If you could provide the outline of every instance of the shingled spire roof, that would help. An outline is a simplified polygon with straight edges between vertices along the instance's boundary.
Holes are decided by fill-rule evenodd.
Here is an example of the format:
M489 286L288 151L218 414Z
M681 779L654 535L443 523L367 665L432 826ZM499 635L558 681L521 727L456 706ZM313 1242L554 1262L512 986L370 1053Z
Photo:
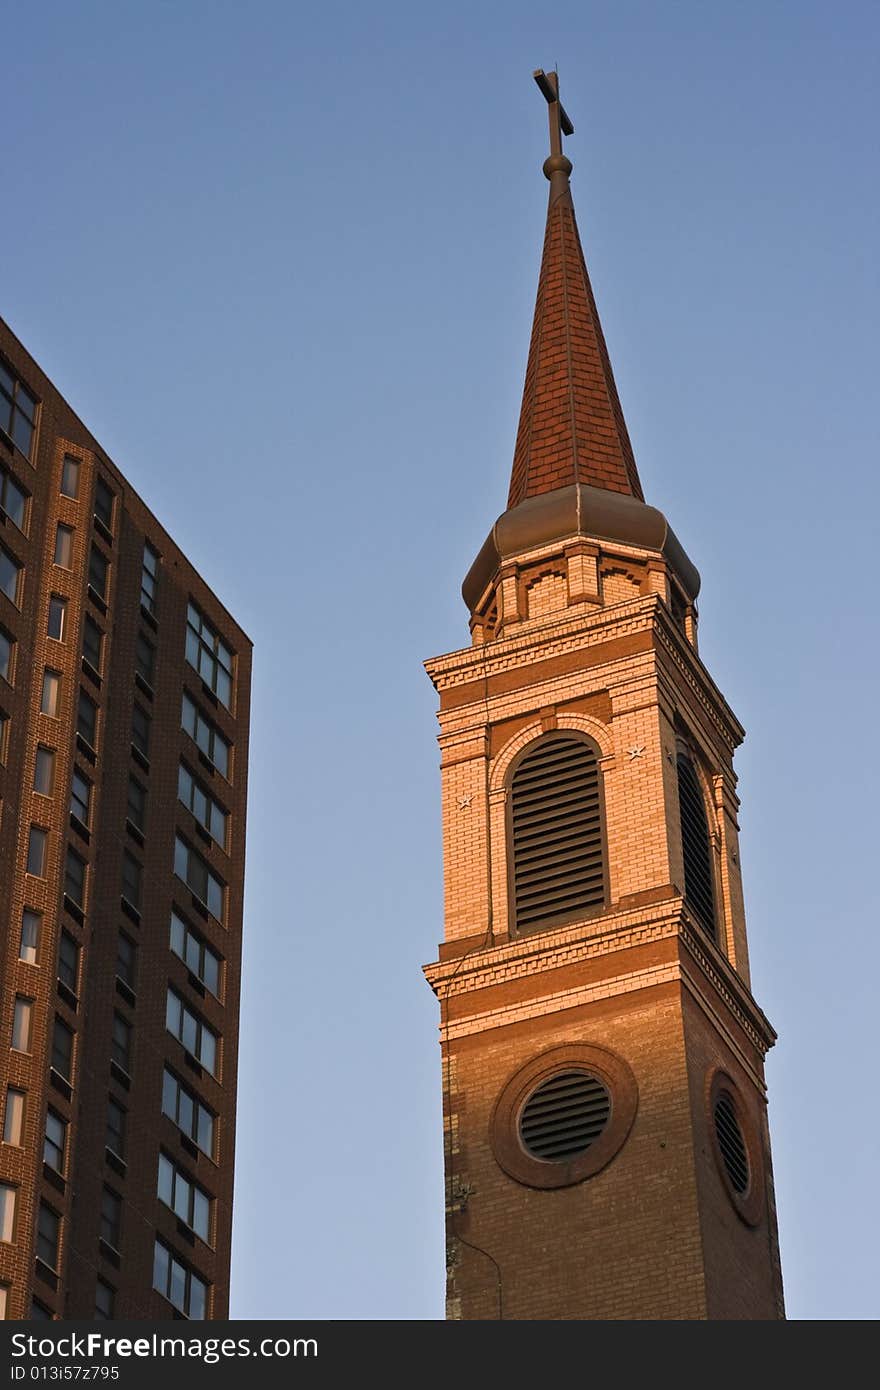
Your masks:
M573 129L559 103L556 74L540 74L540 84L551 105L551 139L554 151L543 166L550 185L546 232L508 503L509 510L526 499L577 483L644 498L618 396L581 246L569 183L571 163L561 152L561 138L553 139L554 123L568 134Z

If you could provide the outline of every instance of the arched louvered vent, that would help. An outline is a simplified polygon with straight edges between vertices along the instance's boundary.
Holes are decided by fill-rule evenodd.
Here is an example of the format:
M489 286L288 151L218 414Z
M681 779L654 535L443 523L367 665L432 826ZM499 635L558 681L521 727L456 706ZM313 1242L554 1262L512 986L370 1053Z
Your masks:
M731 1097L725 1092L721 1092L714 1106L714 1120L717 1140L727 1174L735 1191L739 1194L744 1194L749 1184L749 1166L746 1146Z
M598 763L594 748L574 735L556 734L540 741L519 763L511 785L511 821L514 913L517 931L532 930L571 918L605 901L605 872Z
M693 765L688 757L680 753L677 760L678 784L684 866L685 896L705 930L714 938L715 934L715 918L710 847L708 826L701 788Z
M534 1091L524 1106L520 1120L520 1136L527 1151L535 1157L549 1162L565 1162L587 1150L604 1130L610 1117L611 1103L607 1088L595 1077L582 1071L568 1071L554 1075Z

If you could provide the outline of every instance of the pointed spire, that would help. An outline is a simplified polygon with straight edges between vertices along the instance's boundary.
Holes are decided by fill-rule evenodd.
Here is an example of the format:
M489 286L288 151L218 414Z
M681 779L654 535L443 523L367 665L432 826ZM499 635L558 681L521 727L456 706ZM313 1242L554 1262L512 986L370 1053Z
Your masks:
M561 149L561 136L574 130L559 100L557 73L534 74L550 108L551 154L542 168L551 185L542 262L508 502L508 510L528 498L577 483L644 498L617 392L578 233L569 181L572 165Z

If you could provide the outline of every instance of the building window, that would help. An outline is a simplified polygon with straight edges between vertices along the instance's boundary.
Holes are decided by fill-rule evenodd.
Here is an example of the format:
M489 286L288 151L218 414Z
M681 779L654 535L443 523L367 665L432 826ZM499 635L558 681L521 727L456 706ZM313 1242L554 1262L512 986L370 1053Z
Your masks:
M223 705L230 709L232 693L232 653L194 604L190 602L188 606L187 619L186 658L198 672L205 683Z
M22 918L19 958L28 963L37 964L41 932L42 917L40 913L28 908L24 908Z
M116 1291L99 1277L96 1282L94 1320L112 1320L114 1316L115 1301Z
M136 966L137 948L133 941L121 930L118 936L116 971L118 978L133 991L136 986Z
M34 428L36 409L36 400L4 364L0 363L0 426L12 440L21 453L30 459Z
M9 716L0 709L0 764L5 762L7 754L8 740L10 721Z
M209 1157L213 1157L214 1147L214 1117L177 1079L169 1070L165 1069L163 1079L162 1111Z
M55 1320L55 1314L38 1300L34 1298L31 1303L30 1320Z
M88 614L85 619L83 633L83 657L96 672L100 673L102 666L102 655L103 633L92 617Z
M51 638L60 642L64 641L66 629L67 606L68 600L58 595L51 595L49 602L47 628L47 635Z
M204 859L194 850L189 847L181 837L177 835L175 843L175 872L188 886L197 899L207 906L210 913L219 921L224 921L225 887L219 879L212 873Z
M41 1202L39 1210L37 1233L37 1257L52 1270L57 1270L59 1245L60 1226L61 1218L53 1209Z
M220 732L201 712L189 696L184 691L182 707L182 726L220 774L228 780L229 776L229 757L230 745Z
M209 1242L211 1201L202 1189L188 1179L164 1153L160 1153L158 1175L158 1197L189 1227L205 1242Z
M218 1037L200 1018L190 1011L177 993L169 988L167 992L166 1013L166 1029L179 1040L187 1051L194 1057L213 1075L217 1074Z
M92 544L90 554L88 576L88 581L90 586L102 600L106 600L107 590L108 561L96 545Z
M132 746L145 758L149 758L150 732L150 717L140 705L135 702L132 712Z
M9 553L0 545L0 589L12 603L18 605L20 588L20 580L23 566Z
M132 1048L132 1027L124 1017L118 1013L114 1013L111 1040L111 1059L127 1074L131 1074Z
M8 1303L10 1286L5 1284L0 1284L0 1320L8 1320Z
M155 1240L153 1287L190 1320L205 1320L207 1309L207 1285L191 1270L177 1259L161 1241Z
M125 1141L127 1116L125 1110L111 1096L108 1100L108 1105L105 1140L106 1146L121 1159L124 1159L126 1146Z
M25 1098L25 1092L10 1086L7 1090L4 1119L3 1142L17 1147L21 1146L24 1126Z
M72 936L66 931L62 931L59 944L58 969L58 980L76 995L78 991L79 975L79 946Z
M0 1241L10 1243L14 1241L17 1188L7 1183L0 1183Z
M47 850L48 832L44 829L35 825L31 825L29 835L27 861L27 873L35 877L41 878L45 877Z
M79 494L79 481L81 461L69 455L65 455L63 462L61 483L60 490L61 494L71 499L76 500Z
M26 534L27 495L18 484L14 477L4 469L0 468L0 509L19 530Z
M225 850L227 842L228 815L222 808L203 788L182 761L179 767L178 794L180 800L192 813L196 819L211 835L214 840Z
M55 751L47 747L41 745L36 749L33 789L36 793L47 796L51 796L54 782L55 760Z
M43 1161L56 1172L63 1175L65 1171L66 1153L67 1123L53 1111L47 1110L43 1152Z
M68 898L80 909L84 907L85 895L86 863L72 848L68 847L65 864L65 879L64 890Z
M153 644L139 631L136 646L136 670L139 676L150 686L154 685L155 665L155 649Z
M103 478L98 477L96 481L94 505L94 515L108 530L112 529L114 503L114 494Z
M11 685L13 681L14 654L15 646L14 639L0 628L0 676Z
M78 769L74 768L72 776L72 784L70 804L70 814L75 817L86 827L90 825L91 784Z
M74 529L59 522L57 528L54 555L54 563L60 567L68 570L72 569Z
M54 1026L50 1062L51 1067L68 1082L72 1082L73 1067L74 1033L61 1018L56 1016Z
M12 1033L11 1047L15 1050L25 1053L30 1052L30 1046L32 1015L33 1001L18 995L15 1000Z
M105 1186L102 1192L100 1215L100 1238L108 1245L118 1250L120 1246L121 1234L121 1221L122 1201L118 1194L111 1189Z
M41 700L41 712L51 718L56 718L60 717L61 691L61 684L62 678L59 672L46 668L43 676Z
M160 559L158 552L147 541L144 548L142 568L141 593L141 603L143 608L152 615L155 615Z
M714 939L715 935L715 917L711 855L708 825L703 795L695 768L690 758L679 751L677 758L678 787L683 856L685 898L704 930Z
M79 696L77 715L77 732L92 749L96 746L97 736L97 705L81 688Z
M176 912L171 913L170 945L172 950L202 982L215 997L220 998L220 959L206 943L189 928Z
M143 832L145 828L146 804L147 795L146 790L137 779L130 775L128 784L127 805L127 815L129 820L136 829Z
M140 909L142 889L142 866L127 849L123 854L122 871L122 895L135 909Z

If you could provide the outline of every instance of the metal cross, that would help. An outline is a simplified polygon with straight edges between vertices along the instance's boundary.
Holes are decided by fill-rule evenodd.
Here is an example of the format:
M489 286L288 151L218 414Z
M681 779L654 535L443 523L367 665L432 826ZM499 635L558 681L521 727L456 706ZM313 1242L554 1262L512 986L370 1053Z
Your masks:
M534 79L548 103L549 115L551 158L562 154L562 135L570 135L574 133L574 127L559 99L559 81L557 72L546 73L539 69L533 73Z

